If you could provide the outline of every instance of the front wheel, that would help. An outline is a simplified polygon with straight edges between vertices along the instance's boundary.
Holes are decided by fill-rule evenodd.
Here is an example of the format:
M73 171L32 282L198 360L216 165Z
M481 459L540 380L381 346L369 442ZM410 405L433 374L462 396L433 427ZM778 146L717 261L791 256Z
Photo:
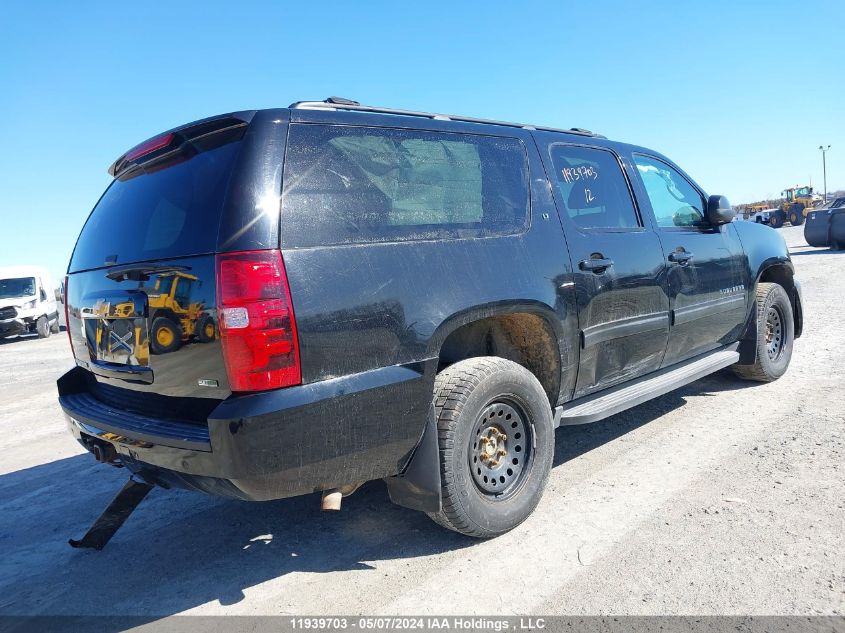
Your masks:
M175 321L167 317L161 316L155 318L153 321L150 334L150 345L151 349L154 354L163 354L175 351L181 346L183 333L180 325Z
M215 340L216 332L216 327L213 318L209 315L205 314L198 319L196 327L196 335L198 340L203 343L207 343Z
M741 378L762 382L770 382L782 376L787 370L791 357L794 338L794 323L792 307L788 295L781 285L770 283L759 283L756 291L757 315L756 360L752 365L733 365L734 372Z
M479 357L458 362L439 373L435 379L434 405L438 431L441 484L443 499L441 512L429 515L440 525L463 534L480 538L491 538L511 530L527 518L538 504L550 472L554 449L554 433L551 409L547 395L536 377L523 367L513 362L498 357Z
M51 332L48 320L46 316L42 316L37 319L36 324L36 331L39 338L46 338L50 336Z
M769 226L776 229L780 228L783 226L785 219L785 214L781 211L773 213L770 217L769 222Z

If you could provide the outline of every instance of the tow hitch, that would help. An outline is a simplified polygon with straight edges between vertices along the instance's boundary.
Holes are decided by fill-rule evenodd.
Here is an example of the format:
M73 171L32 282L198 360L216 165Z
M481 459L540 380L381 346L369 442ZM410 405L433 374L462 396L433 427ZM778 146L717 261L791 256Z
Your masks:
M69 544L75 548L92 548L99 551L105 546L154 486L130 478L87 532L81 540L69 539Z

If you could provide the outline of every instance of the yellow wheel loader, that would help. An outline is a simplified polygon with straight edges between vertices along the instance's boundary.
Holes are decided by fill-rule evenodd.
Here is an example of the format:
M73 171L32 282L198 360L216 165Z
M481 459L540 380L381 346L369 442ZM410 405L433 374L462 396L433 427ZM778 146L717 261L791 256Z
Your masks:
M204 309L203 302L190 302L192 286L199 279L195 276L179 271L158 274L154 287L147 291L149 318L149 349L154 354L160 354L176 351L184 343L192 339L202 342L209 342L214 340L217 334L215 321ZM111 316L127 318L133 314L134 306L130 301L115 306ZM136 333L136 346L141 339L140 333Z
M778 229L785 221L789 221L793 226L799 226L803 224L807 214L817 201L817 196L814 195L812 186L795 186L797 187L787 188L782 192L783 200L780 205L780 209L782 213L776 221L773 217L773 226Z
M204 305L200 302L190 302L192 286L197 280L196 276L181 272L161 273L157 278L154 287L147 292L150 320L150 345L153 353L160 354L174 351L193 338L201 342L208 342L214 340L216 333L216 325L212 317L204 311Z

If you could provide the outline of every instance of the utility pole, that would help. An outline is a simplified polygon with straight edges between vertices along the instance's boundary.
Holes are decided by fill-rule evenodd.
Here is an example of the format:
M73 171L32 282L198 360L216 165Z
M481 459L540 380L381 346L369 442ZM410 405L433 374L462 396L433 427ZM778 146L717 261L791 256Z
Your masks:
M824 203L828 202L827 201L827 196L826 173L826 152L830 149L831 145L825 147L820 144L819 149L822 153L823 163L823 169L824 191Z

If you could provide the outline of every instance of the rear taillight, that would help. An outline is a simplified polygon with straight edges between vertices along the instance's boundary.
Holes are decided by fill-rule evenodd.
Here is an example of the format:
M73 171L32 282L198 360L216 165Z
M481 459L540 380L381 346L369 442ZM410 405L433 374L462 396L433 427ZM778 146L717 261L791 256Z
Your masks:
M65 327L69 340L71 348L71 353L74 354L72 338L71 333L69 320L68 297L68 283L69 277L65 275L62 291L62 296L65 318Z
M281 253L277 250L228 253L217 256L217 266L219 325L224 357L231 389L236 392L258 391L297 385L302 381L295 321L289 289Z

